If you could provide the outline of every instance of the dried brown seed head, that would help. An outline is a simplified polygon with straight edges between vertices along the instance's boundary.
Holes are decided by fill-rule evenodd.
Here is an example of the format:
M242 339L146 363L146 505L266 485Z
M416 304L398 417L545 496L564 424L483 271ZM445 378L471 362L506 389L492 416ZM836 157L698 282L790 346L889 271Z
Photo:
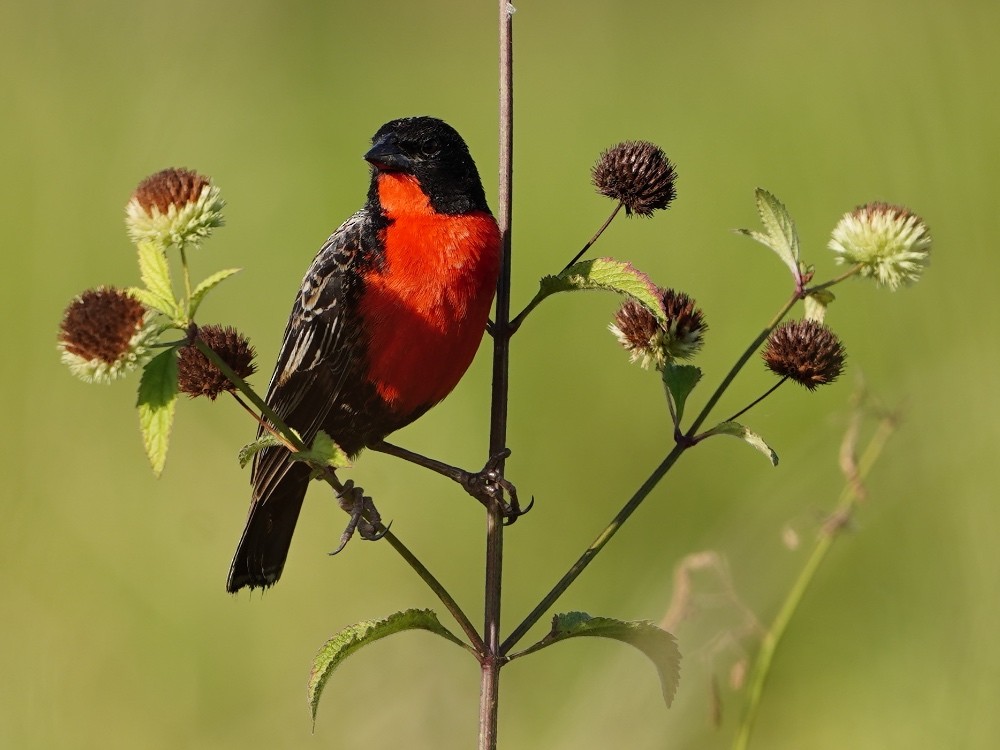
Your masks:
M603 152L592 170L592 180L598 192L623 204L628 215L633 213L643 216L651 216L655 210L667 208L676 196L675 182L677 174L674 166L660 148L652 143L644 141L625 141Z
M65 310L58 337L58 345L64 361L76 375L89 382L110 382L141 366L150 356L149 345L157 332L151 324L152 315L140 302L124 290L108 287L102 287L86 291L76 298Z
M843 370L846 354L843 345L837 336L823 324L811 320L790 321L779 326L771 333L762 355L767 367L777 375L791 379L811 390L835 380Z
M186 393L191 397L206 396L213 400L222 392L234 392L236 388L221 371L193 344L180 349L178 361L178 386L180 391ZM254 363L255 351L248 339L234 328L215 325L206 325L199 329L198 336L206 344L240 377L246 379L257 370Z

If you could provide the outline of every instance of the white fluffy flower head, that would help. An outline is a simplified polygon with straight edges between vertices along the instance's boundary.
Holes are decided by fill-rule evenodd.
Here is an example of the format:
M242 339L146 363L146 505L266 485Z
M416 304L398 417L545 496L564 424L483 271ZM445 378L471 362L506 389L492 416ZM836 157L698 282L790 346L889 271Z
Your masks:
M873 278L877 284L895 290L901 286L911 284L919 279L930 260L931 238L929 229L920 217L902 207L877 202L864 205L844 215L833 231L828 247L835 252L839 263L861 265L860 275Z

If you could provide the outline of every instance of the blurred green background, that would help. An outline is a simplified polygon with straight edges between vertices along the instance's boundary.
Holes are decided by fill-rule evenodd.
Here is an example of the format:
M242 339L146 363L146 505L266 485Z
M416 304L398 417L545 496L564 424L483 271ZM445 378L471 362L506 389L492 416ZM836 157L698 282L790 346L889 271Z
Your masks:
M234 456L254 427L227 401L181 403L166 472L156 481L144 463L133 407L135 381L97 388L74 380L58 361L54 338L64 305L85 287L135 282L134 254L123 230L123 205L141 178L166 166L188 166L213 176L228 201L227 226L193 259L196 276L234 264L246 270L208 299L201 320L238 324L258 345L264 386L294 292L319 243L364 199L367 175L361 156L374 129L397 115L435 114L454 124L471 144L490 196L496 195L496 10L493 3L60 2L38 0L0 5L0 213L5 258L0 554L0 747L22 748L473 747L479 674L468 654L423 633L390 638L349 661L330 682L313 734L304 698L309 662L326 637L351 622L437 602L385 545L356 543L336 559L327 558L345 519L319 487L309 496L282 583L262 596L227 596L224 577L246 514L249 488ZM602 149L626 137L655 140L679 166L678 200L653 220L618 220L598 247L697 297L712 327L701 363L711 387L788 293L788 278L775 257L729 229L756 225L752 189L763 185L787 203L821 279L835 272L826 237L842 212L875 198L906 204L927 218L936 240L932 266L920 285L892 294L858 281L842 287L828 319L848 344L850 372L815 396L788 385L747 417L783 457L777 470L735 441L716 440L687 455L558 608L657 621L670 605L673 567L688 554L711 549L727 560L738 597L764 622L771 620L840 486L836 455L857 374L889 404L905 403L905 423L870 479L870 502L830 557L792 624L763 703L755 748L993 748L1000 742L999 545L994 467L998 443L996 253L1000 4L990 1L675 3L517 3L514 308L528 300L540 275L558 270L612 208L589 185L589 167ZM668 449L667 415L657 378L630 365L605 328L616 300L597 294L556 297L538 309L513 346L509 475L537 507L506 534L505 628L512 628L567 567ZM696 576L696 613L677 630L685 660L676 705L665 713L654 673L637 652L605 642L572 642L511 665L502 680L501 743L504 748L725 748L742 700L728 685L729 668L756 645L742 616L711 573ZM442 480L382 456L364 455L350 474L376 497L382 513L479 621L484 525L480 508ZM450 400L396 437L402 444L471 468L482 464L486 447L489 356L486 348ZM720 407L731 412L772 382L754 363ZM724 706L721 729L710 721L713 674ZM787 526L805 542L796 552L781 544Z

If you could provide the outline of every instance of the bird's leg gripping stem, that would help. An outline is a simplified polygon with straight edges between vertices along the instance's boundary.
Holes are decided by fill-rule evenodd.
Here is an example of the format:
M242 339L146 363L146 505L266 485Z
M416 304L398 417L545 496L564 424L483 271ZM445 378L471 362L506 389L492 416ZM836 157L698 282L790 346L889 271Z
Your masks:
M350 515L350 519L342 535L338 547L329 555L336 555L344 548L356 532L364 539L370 541L375 541L382 538L388 530L388 526L382 528L380 516L370 497L365 496L362 487L354 485L353 480L348 480L337 495L338 503L342 509Z
M501 468L503 462L512 452L507 448L490 457L481 471L473 473L424 456L381 440L379 443L368 446L373 450L397 457L428 469L449 478L463 487L467 493L484 505L488 506L494 503L499 503L507 526L532 509L533 499L523 510L519 504L516 487L503 476ZM509 500L504 499L505 492Z
M527 513L533 506L534 498L522 509L519 502L516 487L503 476L501 465L511 453L510 449L505 449L490 457L480 472L473 474L466 473L464 480L460 482L467 492L485 505L497 502L500 506L505 525L511 525L521 516ZM504 500L505 491L509 500Z

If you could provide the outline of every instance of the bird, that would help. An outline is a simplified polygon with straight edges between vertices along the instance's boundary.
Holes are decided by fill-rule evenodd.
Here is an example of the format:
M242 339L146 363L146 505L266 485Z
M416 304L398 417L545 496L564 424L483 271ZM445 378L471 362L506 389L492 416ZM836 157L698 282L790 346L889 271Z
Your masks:
M488 205L478 170L464 140L454 128L438 118L423 116L392 120L377 130L365 155L371 174L366 203L326 240L310 265L294 301L264 401L309 445L321 429L352 457L420 417L452 391L471 364L486 329L500 269L501 233ZM230 568L226 590L267 588L280 578L310 478L310 466L292 459L286 448L274 446L257 453L251 472L252 497L247 522Z

